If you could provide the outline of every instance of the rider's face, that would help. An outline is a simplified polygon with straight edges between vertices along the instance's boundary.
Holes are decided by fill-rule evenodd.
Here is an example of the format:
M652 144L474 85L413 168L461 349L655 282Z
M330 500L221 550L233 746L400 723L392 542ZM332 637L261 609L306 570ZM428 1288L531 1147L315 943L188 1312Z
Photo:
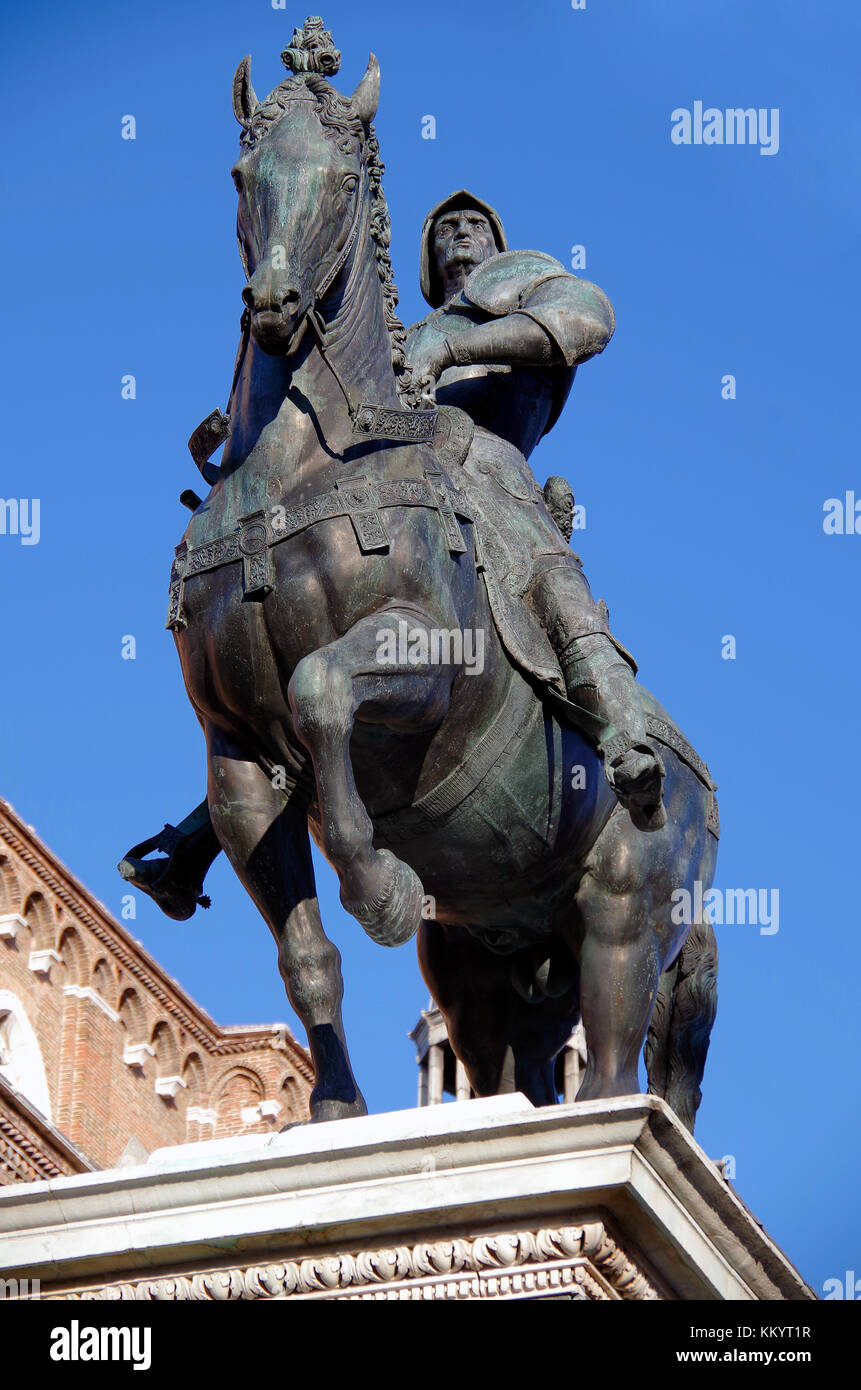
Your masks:
M443 282L459 267L473 267L496 254L496 246L492 230L487 218L476 209L466 208L442 214L434 224L433 242L438 271Z

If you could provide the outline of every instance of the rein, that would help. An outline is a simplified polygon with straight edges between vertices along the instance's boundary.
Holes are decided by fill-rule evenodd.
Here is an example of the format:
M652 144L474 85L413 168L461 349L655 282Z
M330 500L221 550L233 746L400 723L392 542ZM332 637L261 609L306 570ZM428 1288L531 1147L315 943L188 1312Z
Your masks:
M345 400L352 425L352 433L369 441L378 440L401 442L429 443L433 440L438 421L438 409L407 409L383 406L354 399L326 348L327 325L320 312L319 305L345 267L358 235L363 206L362 198L357 196L351 224L344 242L332 264L314 288L309 306L299 325L307 323L313 331L321 358L333 376ZM250 339L251 313L246 307L240 320L241 334L226 411L216 409L195 429L187 443L193 459L207 484L213 486L221 476L221 469L210 462L213 452L230 437L232 403Z
M230 416L234 395L250 338L251 312L246 307L240 319L241 337L235 361L233 377L225 411L215 410L194 430L188 441L188 447L194 461L205 481L212 487L218 480L222 470L208 461L220 445L226 442L231 432Z

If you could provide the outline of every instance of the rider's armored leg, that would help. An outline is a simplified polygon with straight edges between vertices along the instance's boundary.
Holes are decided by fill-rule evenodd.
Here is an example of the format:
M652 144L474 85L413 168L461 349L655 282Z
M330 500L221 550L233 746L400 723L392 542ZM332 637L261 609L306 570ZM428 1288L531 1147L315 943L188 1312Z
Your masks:
M543 626L559 659L569 700L590 716L592 730L604 762L606 778L641 829L659 828L666 821L661 802L661 786L665 768L646 740L646 724L634 675L636 668L632 658L610 634L606 607L595 602L578 562L555 554L538 558L527 598Z

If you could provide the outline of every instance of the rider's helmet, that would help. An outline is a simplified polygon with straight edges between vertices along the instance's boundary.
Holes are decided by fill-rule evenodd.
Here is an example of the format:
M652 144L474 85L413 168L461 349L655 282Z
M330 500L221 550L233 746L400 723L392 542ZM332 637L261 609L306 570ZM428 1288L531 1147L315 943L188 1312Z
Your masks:
M444 303L444 294L437 270L433 246L433 229L436 219L445 213L472 207L486 216L490 224L498 252L506 251L508 246L501 218L493 207L467 190L462 189L454 192L429 211L424 222L421 237L420 266L420 282L423 295L432 308L437 308Z

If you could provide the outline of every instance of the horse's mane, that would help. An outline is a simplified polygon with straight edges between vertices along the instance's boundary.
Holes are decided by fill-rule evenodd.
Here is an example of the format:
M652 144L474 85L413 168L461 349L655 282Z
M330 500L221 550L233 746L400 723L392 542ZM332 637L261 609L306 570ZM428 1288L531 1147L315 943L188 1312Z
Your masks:
M407 406L416 406L419 401L419 387L412 384L412 374L406 360L406 331L397 313L398 295L390 254L391 222L382 182L385 166L380 157L379 145L373 123L366 127L354 112L350 101L342 96L324 77L315 73L304 73L280 83L263 103L259 104L243 128L240 143L243 151L253 148L284 118L296 93L308 91L314 97L320 122L327 137L333 140L343 154L359 153L367 170L371 194L371 212L370 229L383 296L385 321L391 343L393 365L398 393Z

